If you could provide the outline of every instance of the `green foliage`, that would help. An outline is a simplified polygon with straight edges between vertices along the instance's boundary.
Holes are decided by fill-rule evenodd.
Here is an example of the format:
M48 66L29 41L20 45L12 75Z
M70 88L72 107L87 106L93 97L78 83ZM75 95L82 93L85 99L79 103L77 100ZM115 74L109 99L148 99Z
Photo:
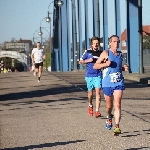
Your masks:
M143 49L150 49L150 36L146 35L144 35L143 38Z
M47 69L45 70L48 71L48 67L51 65L50 62L50 53L51 55L50 50L50 44L48 44L45 50L46 56L46 58L44 62L43 67Z

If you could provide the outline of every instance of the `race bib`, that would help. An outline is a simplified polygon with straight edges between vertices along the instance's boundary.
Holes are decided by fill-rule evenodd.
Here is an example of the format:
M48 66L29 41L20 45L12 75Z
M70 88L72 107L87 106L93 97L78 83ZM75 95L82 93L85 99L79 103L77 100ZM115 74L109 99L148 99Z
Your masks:
M110 74L109 73L111 80L110 82L119 82L121 79L121 74L122 73L119 72Z

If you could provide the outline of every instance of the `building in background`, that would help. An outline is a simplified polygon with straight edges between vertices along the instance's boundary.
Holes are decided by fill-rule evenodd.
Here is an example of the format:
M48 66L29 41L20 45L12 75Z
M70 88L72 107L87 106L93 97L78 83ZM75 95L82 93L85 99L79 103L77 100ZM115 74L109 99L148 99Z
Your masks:
M150 25L144 25L142 31L143 29L143 61L144 73L146 73L150 72ZM121 50L125 57L124 58L124 64L127 63L127 51L128 53L127 46L127 33L126 29L122 32L121 37Z
M122 32L121 37L121 50L123 53L127 53L127 33L126 29ZM145 35L149 35L150 37L150 25L144 25L143 28L143 37ZM143 40L143 42L144 42L144 41Z
M32 41L28 40L23 40L21 39L17 41L15 40L10 41L12 42L6 42L3 44L1 44L0 49L0 60L2 60L4 64L5 67L8 68L12 68L12 70L18 69L16 70L21 71L28 71L30 69L31 63L30 55L32 47Z

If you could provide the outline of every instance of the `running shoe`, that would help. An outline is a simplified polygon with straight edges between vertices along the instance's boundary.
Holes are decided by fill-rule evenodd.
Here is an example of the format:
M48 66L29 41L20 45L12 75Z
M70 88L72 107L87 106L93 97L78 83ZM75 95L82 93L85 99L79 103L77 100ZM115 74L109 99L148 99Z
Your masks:
M38 83L40 83L40 80L38 80Z
M112 118L108 118L106 121L106 129L110 130L112 127Z
M95 114L96 119L97 118L102 116L101 115L100 111L96 111Z
M91 108L89 105L88 110L88 114L91 116L93 116L93 105Z
M119 127L115 126L114 131L114 135L117 136L122 133L121 132L121 131Z

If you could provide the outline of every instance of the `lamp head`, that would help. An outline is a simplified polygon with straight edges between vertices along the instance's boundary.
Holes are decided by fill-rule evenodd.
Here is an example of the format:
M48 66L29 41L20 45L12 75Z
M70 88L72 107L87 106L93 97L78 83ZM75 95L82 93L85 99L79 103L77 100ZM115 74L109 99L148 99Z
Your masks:
M62 0L58 0L56 5L59 7L62 7L64 3Z
M50 17L46 17L46 22L50 22L51 20L51 18Z
M41 36L43 33L41 32L37 33Z

